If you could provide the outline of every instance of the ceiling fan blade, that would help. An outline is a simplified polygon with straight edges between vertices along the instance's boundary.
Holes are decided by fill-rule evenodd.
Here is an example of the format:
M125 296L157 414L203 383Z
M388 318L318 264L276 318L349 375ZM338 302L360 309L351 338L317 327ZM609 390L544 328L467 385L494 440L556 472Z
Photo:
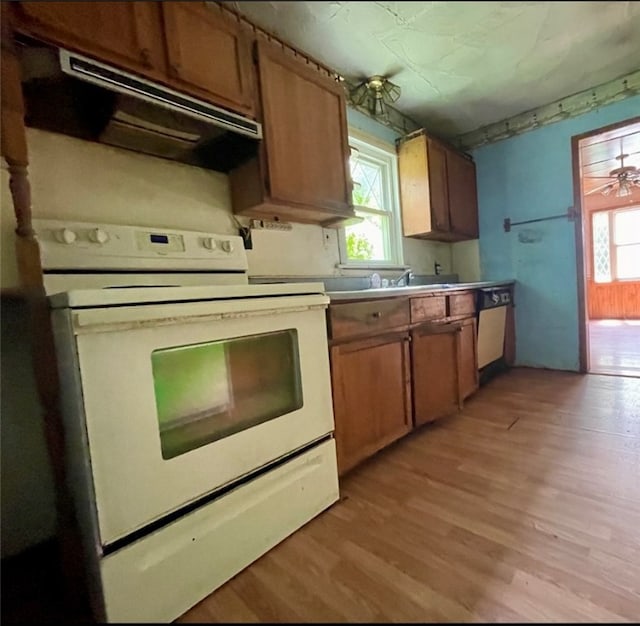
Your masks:
M585 196L602 191L604 189L610 186L614 186L614 182L610 182L599 186L592 189L583 193Z

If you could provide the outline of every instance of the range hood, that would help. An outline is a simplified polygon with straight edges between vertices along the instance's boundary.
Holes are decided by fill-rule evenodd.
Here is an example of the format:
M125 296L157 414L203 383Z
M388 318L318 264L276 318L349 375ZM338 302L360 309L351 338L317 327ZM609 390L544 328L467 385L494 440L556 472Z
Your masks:
M105 64L66 50L40 46L23 45L20 49L21 55L27 126L48 130L223 172L227 172L256 154L263 130L257 122Z

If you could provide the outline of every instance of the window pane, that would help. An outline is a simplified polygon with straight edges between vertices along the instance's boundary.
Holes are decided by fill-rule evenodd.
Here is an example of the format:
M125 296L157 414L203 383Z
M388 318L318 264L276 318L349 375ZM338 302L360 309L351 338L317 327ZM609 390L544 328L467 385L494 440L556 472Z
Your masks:
M617 271L617 277L620 279L625 279L640 278L640 244L619 246L616 251Z
M353 158L350 160L351 168L351 175L354 182L353 193L353 201L355 206L363 206L383 210L385 211L383 189L383 180L382 167L374 164L363 161L362 158Z
M623 244L640 243L640 208L628 210L614 214L614 240L617 245Z
M592 224L593 249L594 263L594 278L595 282L611 282L610 248L609 237L609 218L608 213L604 212L593 213Z
M164 459L170 459L191 450L301 408L303 403L298 352L297 330L292 329L266 334L247 336L202 344L157 350L152 353L151 358L162 455Z
M380 215L372 215L356 210L356 214L364 219L361 223L349 226L345 230L347 252L349 260L373 260L382 261L387 258L385 247L386 247L388 224L388 218Z

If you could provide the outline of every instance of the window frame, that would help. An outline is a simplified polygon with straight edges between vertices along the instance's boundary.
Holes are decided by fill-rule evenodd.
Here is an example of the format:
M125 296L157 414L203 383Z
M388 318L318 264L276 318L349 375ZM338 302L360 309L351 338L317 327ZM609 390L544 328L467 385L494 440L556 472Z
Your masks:
M590 231L590 245L592 274L592 279L595 284L602 285L606 285L615 283L640 282L640 275L632 278L619 278L617 271L617 248L622 247L640 244L640 236L638 241L624 244L615 244L615 216L619 214L634 210L640 212L640 205L633 205L631 206L603 209L596 210L591 212L590 223L589 227ZM595 215L603 213L607 214L609 233L609 262L611 279L608 281L597 281L595 271L595 256L594 233L593 222Z
M336 267L352 269L406 269L403 256L402 233L400 219L400 205L397 157L394 146L385 144L350 130L349 135L349 146L358 150L359 154L381 166L385 203L389 205L389 210L381 210L354 205L354 211L374 215L388 216L388 240L385 246L388 250L388 257L382 260L357 260L348 258L346 239L346 228L339 229L338 238L339 255L340 261Z

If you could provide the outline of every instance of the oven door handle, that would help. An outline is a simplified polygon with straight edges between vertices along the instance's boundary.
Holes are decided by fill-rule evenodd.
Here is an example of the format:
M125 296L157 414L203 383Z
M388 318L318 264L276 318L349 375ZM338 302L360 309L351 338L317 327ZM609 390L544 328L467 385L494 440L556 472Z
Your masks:
M137 328L169 324L183 324L193 322L228 320L249 317L259 317L294 312L301 312L317 309L325 310L330 299L326 296L319 294L297 296L285 296L269 298L241 298L229 300L173 303L154 305L76 309L72 310L74 328L77 332L121 330L125 328Z

